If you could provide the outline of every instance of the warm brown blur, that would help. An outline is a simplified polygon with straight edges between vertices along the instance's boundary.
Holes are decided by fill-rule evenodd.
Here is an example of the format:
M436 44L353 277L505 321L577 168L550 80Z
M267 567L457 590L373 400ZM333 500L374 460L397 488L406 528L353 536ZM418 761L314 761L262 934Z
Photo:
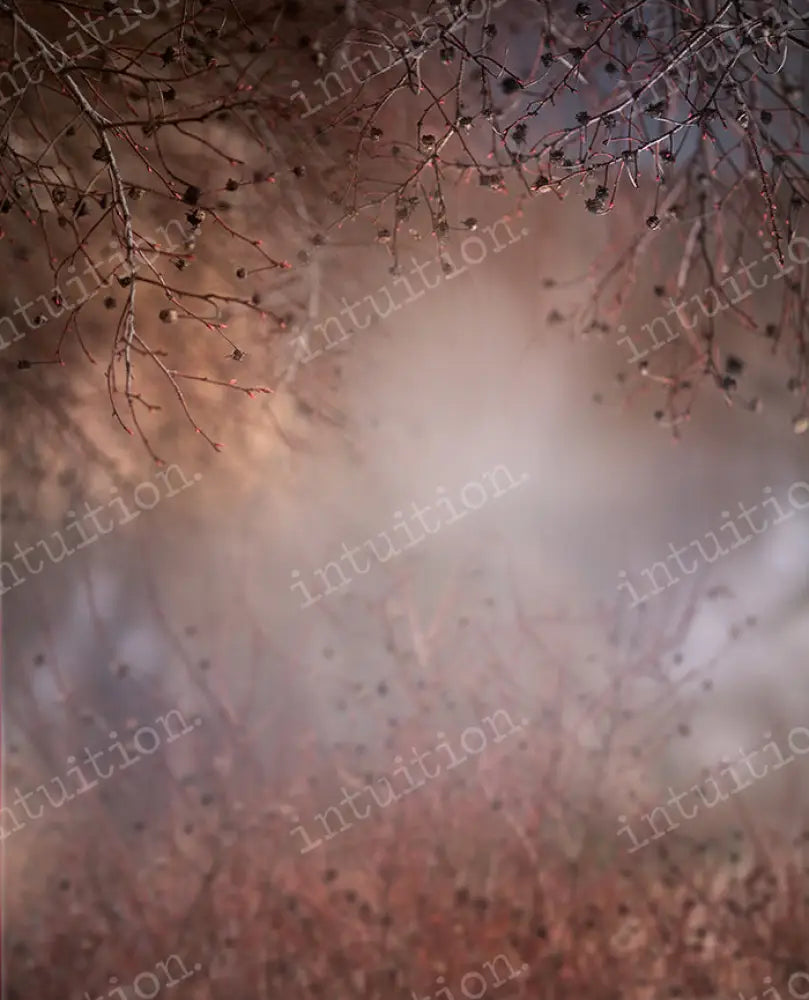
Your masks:
M76 338L64 345L66 366L14 367L59 340L55 322L0 354L9 386L4 434L3 554L56 552L59 534L77 548L34 572L18 558L3 574L5 955L9 998L187 996L323 997L468 996L692 998L761 992L766 975L785 998L807 996L806 775L809 762L809 691L804 679L809 511L794 484L807 480L806 437L793 432L797 396L784 391L794 360L727 311L717 319L716 357L741 359L737 392L699 391L675 441L667 410L665 379L690 357L686 335L649 356L645 374L620 342L619 322L635 338L663 309L657 285L673 294L691 220L671 221L642 255L609 328L585 333L571 319L593 299L595 281L631 241L654 196L649 178L607 218L583 210L580 198L491 191L468 175L443 194L453 226L442 274L428 223L414 219L395 275L383 217L367 212L311 243L329 209L330 173L310 147L309 169L238 146L222 120L205 134L246 161L232 171L276 173L221 212L238 232L268 228L267 253L287 256L293 268L237 278L275 321L225 303L223 332L158 317L168 306L160 284L142 289L142 335L183 371L206 374L224 385L182 382L193 422L158 373L139 368L161 411L147 412L148 448L109 416L104 289L86 317L87 354ZM622 579L652 589L644 572L738 515L774 495L788 513L738 546L634 607ZM3 313L51 288L45 252L13 218L1 248L11 285ZM193 295L223 287L243 265L240 244L208 219L182 288ZM780 302L767 287L745 306L759 327L776 321ZM218 161L175 144L206 182ZM526 59L513 19L500 12L504 43ZM392 132L409 118L394 101L377 122ZM98 512L91 542L74 526L88 503ZM147 197L138 211L152 225L166 204ZM229 392L230 377L273 394ZM394 168L382 162L375 181L382 190ZM301 121L296 158L312 137ZM683 811L669 799L693 789Z

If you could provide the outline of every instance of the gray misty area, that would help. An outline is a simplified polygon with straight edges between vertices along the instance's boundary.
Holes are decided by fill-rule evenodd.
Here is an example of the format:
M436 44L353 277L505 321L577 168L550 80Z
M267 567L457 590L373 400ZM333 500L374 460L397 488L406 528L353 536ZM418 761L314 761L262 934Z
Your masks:
M809 996L809 229L807 7L789 0L569 0L139 0L135 2L0 0L0 428L2 657L2 983L4 1000L462 1000L807 1000Z

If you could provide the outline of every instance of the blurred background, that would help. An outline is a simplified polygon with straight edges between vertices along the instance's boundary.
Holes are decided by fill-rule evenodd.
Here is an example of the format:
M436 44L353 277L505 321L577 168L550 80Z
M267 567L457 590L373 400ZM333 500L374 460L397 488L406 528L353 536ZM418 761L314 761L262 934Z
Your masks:
M481 972L485 987L511 997L576 993L708 996L760 988L765 974L800 997L806 965L806 735L794 735L795 761L678 825L640 818L771 739L788 755L788 734L808 724L809 507L634 607L622 579L650 592L642 572L772 494L787 508L791 484L808 479L806 437L792 430L802 404L789 387L795 358L761 331L782 320L781 299L766 288L745 304L752 324L724 311L715 322L714 355L720 370L736 373L733 391L695 391L685 416L666 393L694 347L685 336L650 354L644 371L619 341L627 332L641 345L693 242L694 215L671 216L652 244L635 234L661 200L652 168L604 220L575 195L523 198L461 174L441 194L453 231L437 256L428 218L401 237L400 277L374 211L332 226L319 153L301 121L293 122L302 149L254 164L276 174L271 188L250 189L229 208L228 224L248 229L262 217L292 263L287 287L257 271L247 281L266 309L290 313L271 337L261 317L224 307L228 343L188 323L160 320L167 301L159 283L139 287L142 336L175 352L178 371L209 372L221 385L184 384L191 423L168 385L152 389L147 448L112 419L105 375L110 327L101 300L85 318L86 341L64 345L65 366L17 364L47 356L59 324L47 324L4 352L3 558L63 533L86 504L105 506L109 532L17 583L4 570L3 807L6 995L149 996L175 985L189 997L434 994L505 954L514 979ZM380 540L363 574L342 557L446 496L458 509L464 488L503 466L516 485L457 519L389 559ZM2 249L20 301L50 288L47 265L24 220L10 217ZM183 288L205 294L243 265L237 242L218 228L201 245ZM397 767L430 750L442 769L403 801L379 802ZM597 298L597 278L635 247L608 324L578 322ZM504 8L497 43L527 79L537 45ZM127 522L110 497L132 504L162 468L184 486ZM437 745L459 748L470 726L487 733L485 748L450 770ZM256 154L219 123L206 133L241 157L248 175ZM200 160L194 178L210 198L223 192L217 160ZM403 126L411 114L392 101L375 119L385 131ZM313 94L318 66L290 64L274 85L300 77ZM501 711L518 730L496 742L483 720ZM641 837L663 831L649 847L628 854L627 821ZM366 819L342 802L349 789L365 795ZM76 759L99 786L77 795ZM272 394L228 392L228 379L272 389ZM569 119L573 101L552 110L546 128ZM168 975L169 955L181 956L189 975ZM83 754L104 751L102 775ZM320 598L306 607L298 581ZM740 261L763 255L743 242Z

